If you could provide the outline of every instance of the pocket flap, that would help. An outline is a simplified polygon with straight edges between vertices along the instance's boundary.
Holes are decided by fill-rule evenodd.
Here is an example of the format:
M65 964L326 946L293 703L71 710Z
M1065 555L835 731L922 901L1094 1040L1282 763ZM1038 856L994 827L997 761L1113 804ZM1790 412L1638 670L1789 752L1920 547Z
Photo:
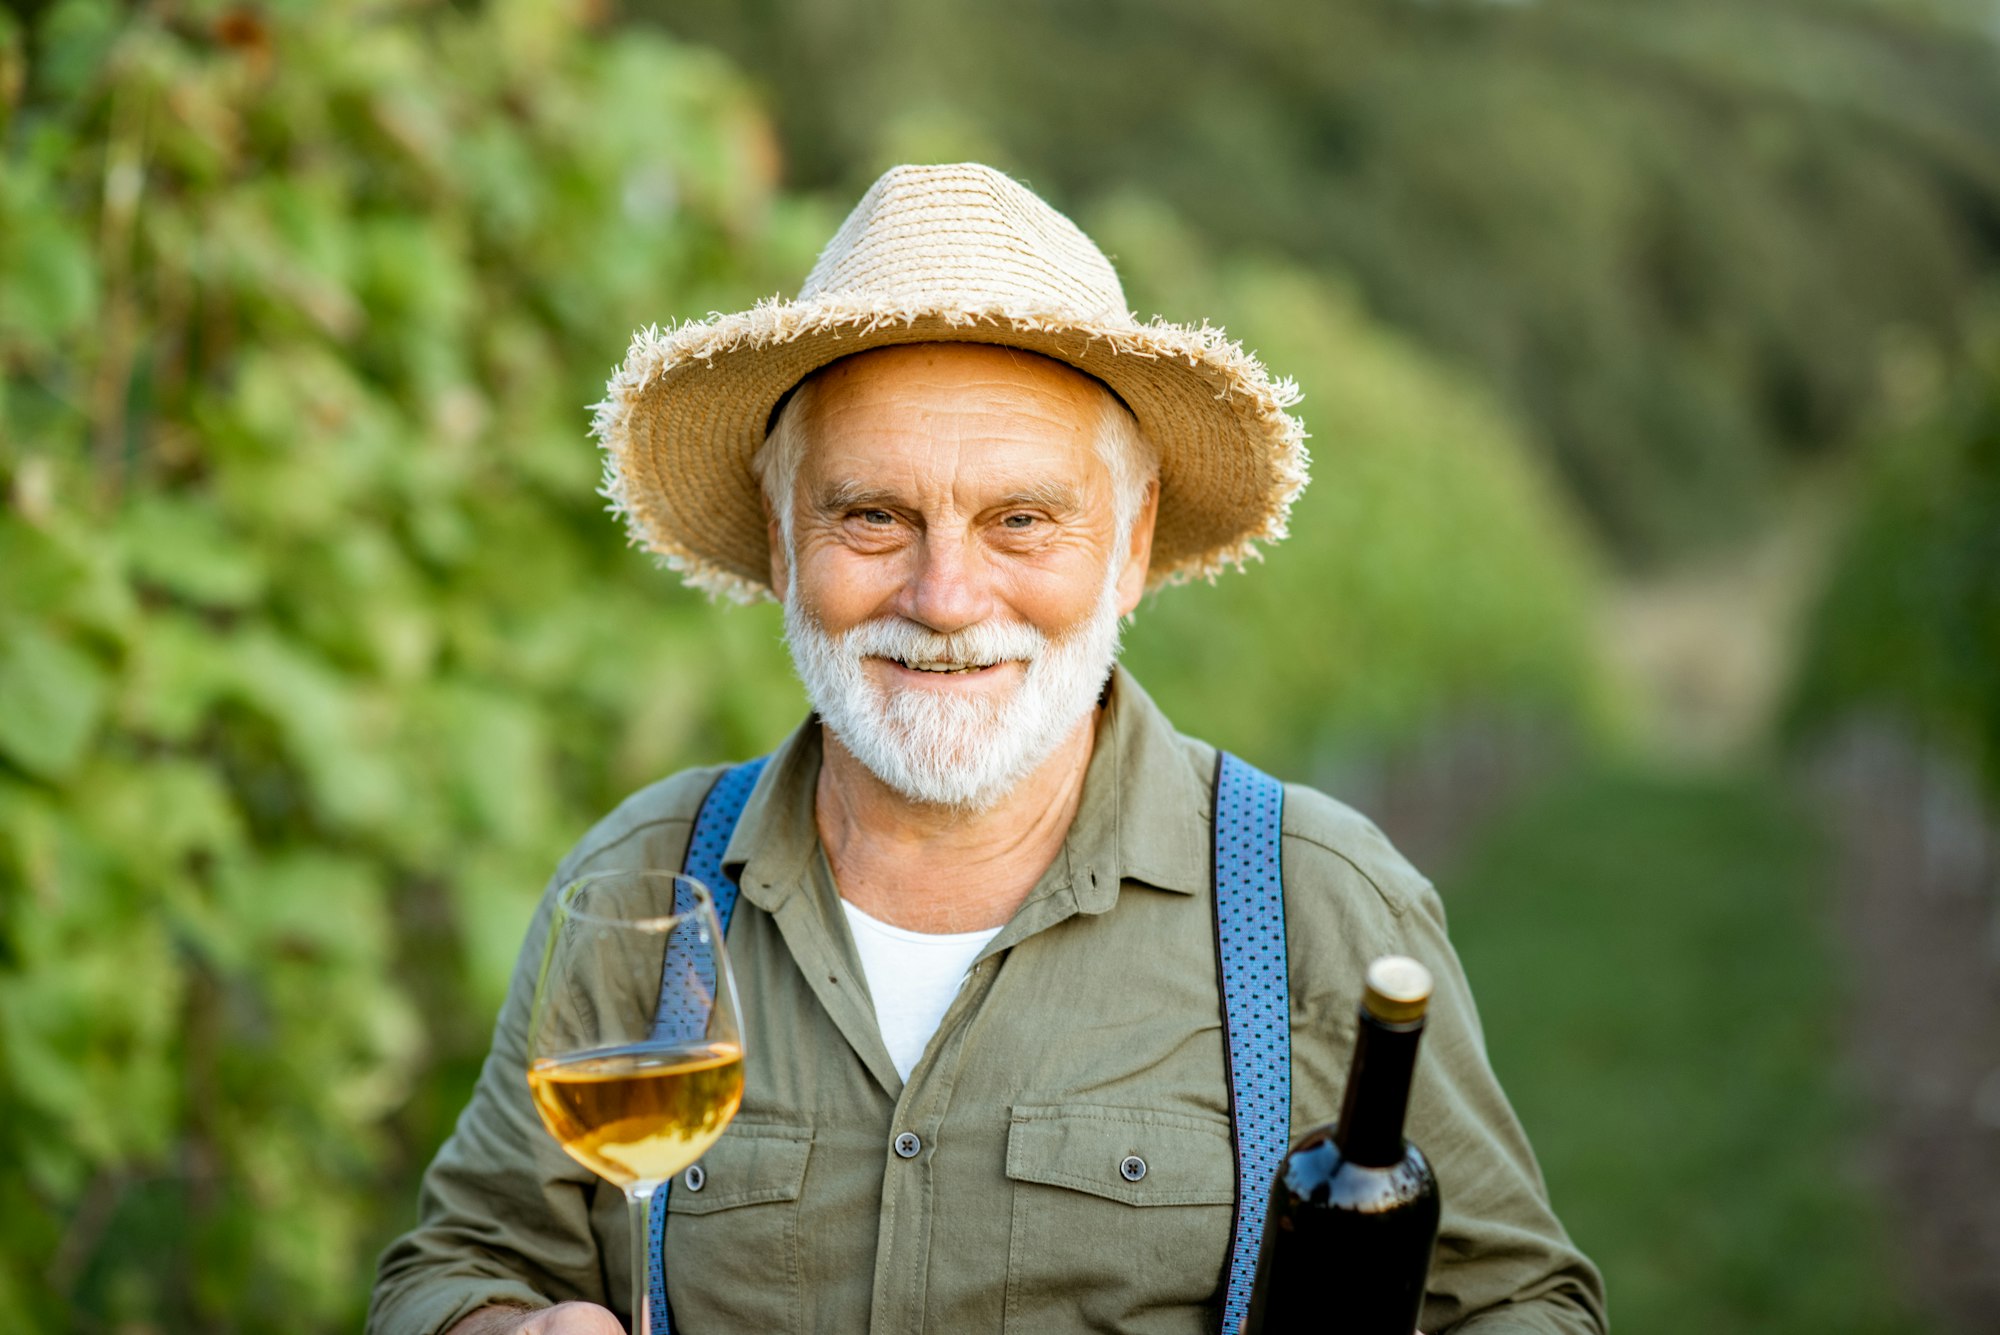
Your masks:
M1128 1108L1070 1104L1014 1106L1009 1134L1006 1172L1012 1180L1064 1187L1135 1206L1225 1204L1235 1201L1235 1162L1228 1124L1183 1115Z
M675 1177L667 1200L669 1214L699 1215L747 1205L797 1199L801 1192L812 1139L809 1128L775 1124L738 1122L731 1125L699 1160L701 1189L690 1190L685 1172Z

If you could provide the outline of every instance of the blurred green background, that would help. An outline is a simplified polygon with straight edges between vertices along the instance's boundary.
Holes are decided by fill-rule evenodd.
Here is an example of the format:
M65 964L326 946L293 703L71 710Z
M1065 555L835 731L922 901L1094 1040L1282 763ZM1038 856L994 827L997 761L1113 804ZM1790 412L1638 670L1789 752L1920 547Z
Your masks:
M413 1219L415 1178L463 1104L531 902L567 844L625 792L675 768L764 750L801 716L773 610L709 607L627 548L602 506L586 414L634 328L791 292L859 189L892 161L978 158L1012 171L1078 219L1116 259L1138 311L1221 323L1303 385L1316 469L1289 539L1246 575L1160 594L1140 609L1127 658L1181 725L1373 813L1440 883L1506 1080L1575 1237L1603 1264L1622 1331L1991 1331L2000 1307L2000 9L1970 0L1263 0L653 2L57 1L0 8L0 1162L0 1325L42 1331L323 1331L357 1326L379 1246Z

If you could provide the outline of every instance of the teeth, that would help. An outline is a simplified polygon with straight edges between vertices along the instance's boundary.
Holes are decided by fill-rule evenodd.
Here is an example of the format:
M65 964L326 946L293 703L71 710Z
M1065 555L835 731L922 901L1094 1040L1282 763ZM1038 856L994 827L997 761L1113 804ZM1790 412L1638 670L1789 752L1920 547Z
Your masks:
M935 673L962 673L979 670L989 665L983 664L958 664L929 661L906 661L901 665L913 670Z

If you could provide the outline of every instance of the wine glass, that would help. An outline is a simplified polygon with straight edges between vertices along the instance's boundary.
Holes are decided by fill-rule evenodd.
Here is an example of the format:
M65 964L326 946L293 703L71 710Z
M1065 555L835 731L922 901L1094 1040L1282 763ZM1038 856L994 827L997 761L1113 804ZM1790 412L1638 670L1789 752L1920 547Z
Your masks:
M628 1201L633 1239L632 1335L649 1335L653 1256L649 1227L654 1193L662 1184L700 1157L721 1134L740 1106L743 1088L743 1051L738 1002L711 894L694 878L659 871L631 870L587 874L568 884L556 899L532 1007L527 1078L537 1110L551 1135L579 1163L622 1189Z

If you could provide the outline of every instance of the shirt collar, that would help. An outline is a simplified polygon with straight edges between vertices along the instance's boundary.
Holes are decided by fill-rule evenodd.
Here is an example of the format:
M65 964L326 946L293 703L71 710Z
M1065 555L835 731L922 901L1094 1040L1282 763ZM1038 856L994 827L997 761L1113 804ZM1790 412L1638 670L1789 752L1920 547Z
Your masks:
M753 788L722 857L723 867L736 881L744 898L773 914L793 893L806 887L810 860L819 845L813 814L814 792L821 759L821 728L817 714L812 714L777 747Z
M1207 748L1191 747L1122 665L1115 669L1107 691L1077 813L1060 854L1044 879L1061 874L1070 882L1080 912L1108 912L1126 880L1173 893L1196 894L1208 885L1211 873L1209 780L1202 767ZM770 912L809 885L810 861L819 845L812 808L822 752L821 723L813 714L778 747L752 791L722 859L747 899Z
M1211 861L1206 830L1210 816L1207 780L1190 756L1190 748L1130 673L1121 666L1114 671L1076 818L1065 844L1073 868L1097 869L1097 896L1087 891L1088 876L1078 880L1079 905L1086 913L1109 910L1122 880L1132 880L1163 891L1196 894L1210 882Z

